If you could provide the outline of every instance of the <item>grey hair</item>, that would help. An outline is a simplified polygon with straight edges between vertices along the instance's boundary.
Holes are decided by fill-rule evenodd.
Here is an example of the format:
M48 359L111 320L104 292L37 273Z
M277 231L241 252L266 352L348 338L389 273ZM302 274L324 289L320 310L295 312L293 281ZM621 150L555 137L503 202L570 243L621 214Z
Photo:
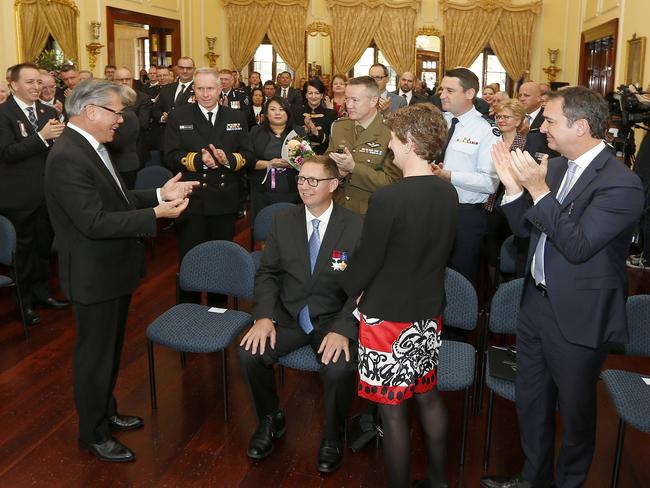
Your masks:
M75 86L71 93L67 98L65 104L66 113L70 116L79 116L83 111L87 105L104 105L109 102L109 97L111 93L117 94L124 105L128 105L129 100L125 93L125 87L106 80L92 79L88 79Z
M213 76L218 84L220 84L220 80L218 72L214 69L209 67L203 67L195 69L193 76L195 80L198 75L204 75L208 74Z

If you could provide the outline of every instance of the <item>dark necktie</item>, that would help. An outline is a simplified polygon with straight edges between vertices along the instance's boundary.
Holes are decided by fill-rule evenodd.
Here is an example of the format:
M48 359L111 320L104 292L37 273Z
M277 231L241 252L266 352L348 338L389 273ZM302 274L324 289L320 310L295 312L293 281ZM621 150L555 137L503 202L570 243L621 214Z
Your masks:
M533 271L535 284L538 284L542 282L546 283L544 265L544 261L545 243L547 239L547 233L542 233L537 244L534 254L535 260ZM575 177L577 166L574 161L568 161L568 166L564 183L558 191L556 198L559 203L561 204L570 190L573 181Z
M174 103L177 103L182 96L186 88L186 85L184 84L180 84L181 88L176 97L174 101Z
M319 228L320 221L317 219L311 219L313 230L308 242L311 272L313 273L321 243ZM314 328L311 322L308 305L305 305L299 313L298 321L301 328L308 334L312 332Z
M454 133L455 129L456 126L459 121L458 117L453 117L451 126L449 127L447 140L444 145L440 155L437 161L439 163L443 163L446 151Z
M97 149L105 165L109 171L112 176L125 199L128 201L128 199L125 194L123 190L116 172L108 151L106 147L102 144L100 144Z
M207 111L208 121L210 125L213 125L212 119L213 115L213 112L209 111L208 113Z
M288 90L287 88L283 88L282 91L282 98L285 98L286 99L288 95Z
M33 107L26 107L26 108L28 115L28 119L34 130L37 131L38 129L38 122L36 117L35 112Z

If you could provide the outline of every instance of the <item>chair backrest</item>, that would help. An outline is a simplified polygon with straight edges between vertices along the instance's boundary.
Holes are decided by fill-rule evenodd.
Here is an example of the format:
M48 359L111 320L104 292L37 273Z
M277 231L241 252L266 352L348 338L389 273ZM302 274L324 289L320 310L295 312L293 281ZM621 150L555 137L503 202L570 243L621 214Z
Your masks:
M501 283L497 289L492 299L490 307L489 326L489 330L494 333L503 334L515 334L516 332L520 307L524 284L524 278L520 278L507 282Z
M0 215L0 264L7 266L11 266L13 263L13 257L16 246L16 232L12 223L4 216Z
M626 306L629 336L629 342L624 345L626 355L650 356L650 295L635 295L628 298Z
M173 176L170 170L162 166L148 166L138 171L136 175L136 180L134 185L134 189L138 190L153 189L161 187Z
M294 204L286 202L279 202L263 208L256 216L253 225L253 241L265 241L272 225L274 215L280 210L294 206Z
M229 241L216 240L202 243L191 249L182 259L179 280L180 289L187 291L217 293L245 299L253 299L253 294L255 271L255 265L250 253L239 245Z
M516 270L516 260L517 250L514 244L514 235L510 235L510 236L506 238L502 244L500 249L499 262L499 269L501 273L515 274Z
M478 312L478 300L476 291L471 283L462 275L456 271L446 267L445 276L445 286L446 304L443 314L443 326L449 326L467 330L472 330L477 326Z

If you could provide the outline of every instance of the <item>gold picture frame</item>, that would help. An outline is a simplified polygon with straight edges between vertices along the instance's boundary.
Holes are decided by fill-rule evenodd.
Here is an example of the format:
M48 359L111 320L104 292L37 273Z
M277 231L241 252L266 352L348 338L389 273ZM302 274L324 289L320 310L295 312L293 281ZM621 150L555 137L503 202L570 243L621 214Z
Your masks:
M644 36L638 38L634 32L632 39L627 41L626 77L625 75L626 85L633 84L643 86L643 80L645 59L646 37Z

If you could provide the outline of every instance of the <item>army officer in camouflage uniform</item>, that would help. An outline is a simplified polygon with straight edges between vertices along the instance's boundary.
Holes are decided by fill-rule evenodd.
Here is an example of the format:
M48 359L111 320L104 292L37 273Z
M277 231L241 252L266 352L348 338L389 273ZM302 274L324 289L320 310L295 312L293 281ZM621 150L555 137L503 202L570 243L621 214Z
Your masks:
M252 161L252 148L249 139L245 112L218 104L221 88L217 72L208 68L196 69L193 85L196 102L178 107L169 114L164 140L164 154L167 165L174 171L182 171L184 181L196 180L201 183L194 191L188 207L182 218L175 221L178 233L180 260L192 247L209 240L233 240L236 216L240 200L241 187L238 175L248 162Z
M389 128L385 124L382 116L377 110L379 91L377 84L373 78L366 76L349 79L345 92L348 118L341 118L333 124L329 147L327 152L337 165L344 182L337 195L337 203L361 215L365 215L370 195L379 188L390 184L403 176L400 171L393 163L393 156L388 147L391 135Z

